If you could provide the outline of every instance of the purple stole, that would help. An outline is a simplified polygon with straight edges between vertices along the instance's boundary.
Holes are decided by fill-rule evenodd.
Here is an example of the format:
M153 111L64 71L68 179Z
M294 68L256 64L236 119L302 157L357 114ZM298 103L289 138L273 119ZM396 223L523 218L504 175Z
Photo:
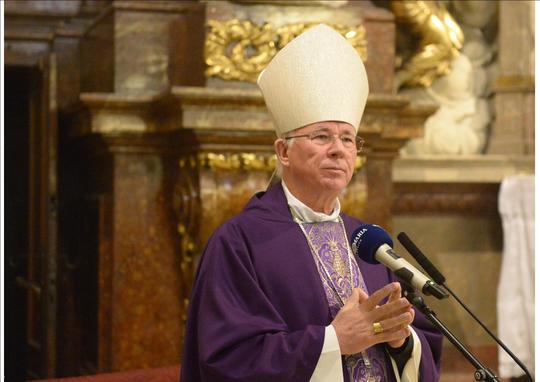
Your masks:
M365 283L359 268L350 251L345 229L343 223L339 222L300 223L309 245L322 281L332 317L334 318L340 309L351 294L353 288L359 287L368 294ZM388 380L385 367L386 359L383 351L376 347L370 347L366 351L353 355L346 356L344 360L351 382L384 382Z

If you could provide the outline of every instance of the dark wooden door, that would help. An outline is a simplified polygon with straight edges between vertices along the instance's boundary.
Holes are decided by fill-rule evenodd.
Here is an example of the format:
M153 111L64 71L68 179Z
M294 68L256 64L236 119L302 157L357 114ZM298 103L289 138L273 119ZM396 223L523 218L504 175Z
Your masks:
M56 364L56 278L57 248L56 151L56 126L54 57L47 55L35 61L12 65L6 59L5 76L5 122L4 126L5 148L5 175L4 179L5 189L5 321L5 369L6 381L19 381L55 375Z

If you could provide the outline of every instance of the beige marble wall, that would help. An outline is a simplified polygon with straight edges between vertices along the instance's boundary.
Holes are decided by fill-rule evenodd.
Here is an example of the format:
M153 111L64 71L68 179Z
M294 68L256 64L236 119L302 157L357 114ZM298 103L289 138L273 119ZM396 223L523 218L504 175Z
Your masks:
M152 1L118 1L113 3L114 11L114 45L115 49L114 74L115 92L125 94L153 94L165 91L171 86L181 84L203 85L202 69L202 48L204 4L196 2ZM189 75L185 72L190 71Z
M116 14L115 33L116 54L115 59L115 91L120 92L146 92L150 91L159 92L167 88L169 81L167 73L168 59L168 25L176 14L145 13L134 11L122 10Z

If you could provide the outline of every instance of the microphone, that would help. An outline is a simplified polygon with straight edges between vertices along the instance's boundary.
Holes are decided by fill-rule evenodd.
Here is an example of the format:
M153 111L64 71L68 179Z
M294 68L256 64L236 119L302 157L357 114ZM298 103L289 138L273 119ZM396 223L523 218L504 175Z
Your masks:
M399 256L393 249L393 241L385 230L376 225L370 224L363 224L352 233L351 244L353 252L363 260L371 264L376 264L381 263L389 268L400 278L407 282L426 295L431 295L439 299L448 298L447 292L404 259Z
M419 264L437 284L444 286L446 280L444 276L413 242L404 231L397 235L398 239L403 246L412 256Z
M413 242L405 232L400 232L397 237L400 242L404 247L413 257L426 271L432 278L454 297L455 299L484 330L485 332L489 334L491 338L495 340L518 365L525 373L530 380L533 381L532 375L527 368L517 356L476 316L446 284L446 280L444 276L437 268L423 253Z

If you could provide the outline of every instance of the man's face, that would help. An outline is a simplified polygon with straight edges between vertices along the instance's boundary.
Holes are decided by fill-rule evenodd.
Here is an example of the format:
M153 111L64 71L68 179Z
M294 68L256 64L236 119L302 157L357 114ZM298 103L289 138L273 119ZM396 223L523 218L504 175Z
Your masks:
M329 191L337 194L346 187L352 178L357 150L345 147L339 137L356 137L356 131L349 123L333 121L324 121L305 126L292 132L288 136L297 136L320 131L332 135L334 139L326 145L319 145L309 138L294 138L294 142L287 142L286 153L287 159L282 162L284 169L293 180L301 182L306 187L312 187L314 192Z

